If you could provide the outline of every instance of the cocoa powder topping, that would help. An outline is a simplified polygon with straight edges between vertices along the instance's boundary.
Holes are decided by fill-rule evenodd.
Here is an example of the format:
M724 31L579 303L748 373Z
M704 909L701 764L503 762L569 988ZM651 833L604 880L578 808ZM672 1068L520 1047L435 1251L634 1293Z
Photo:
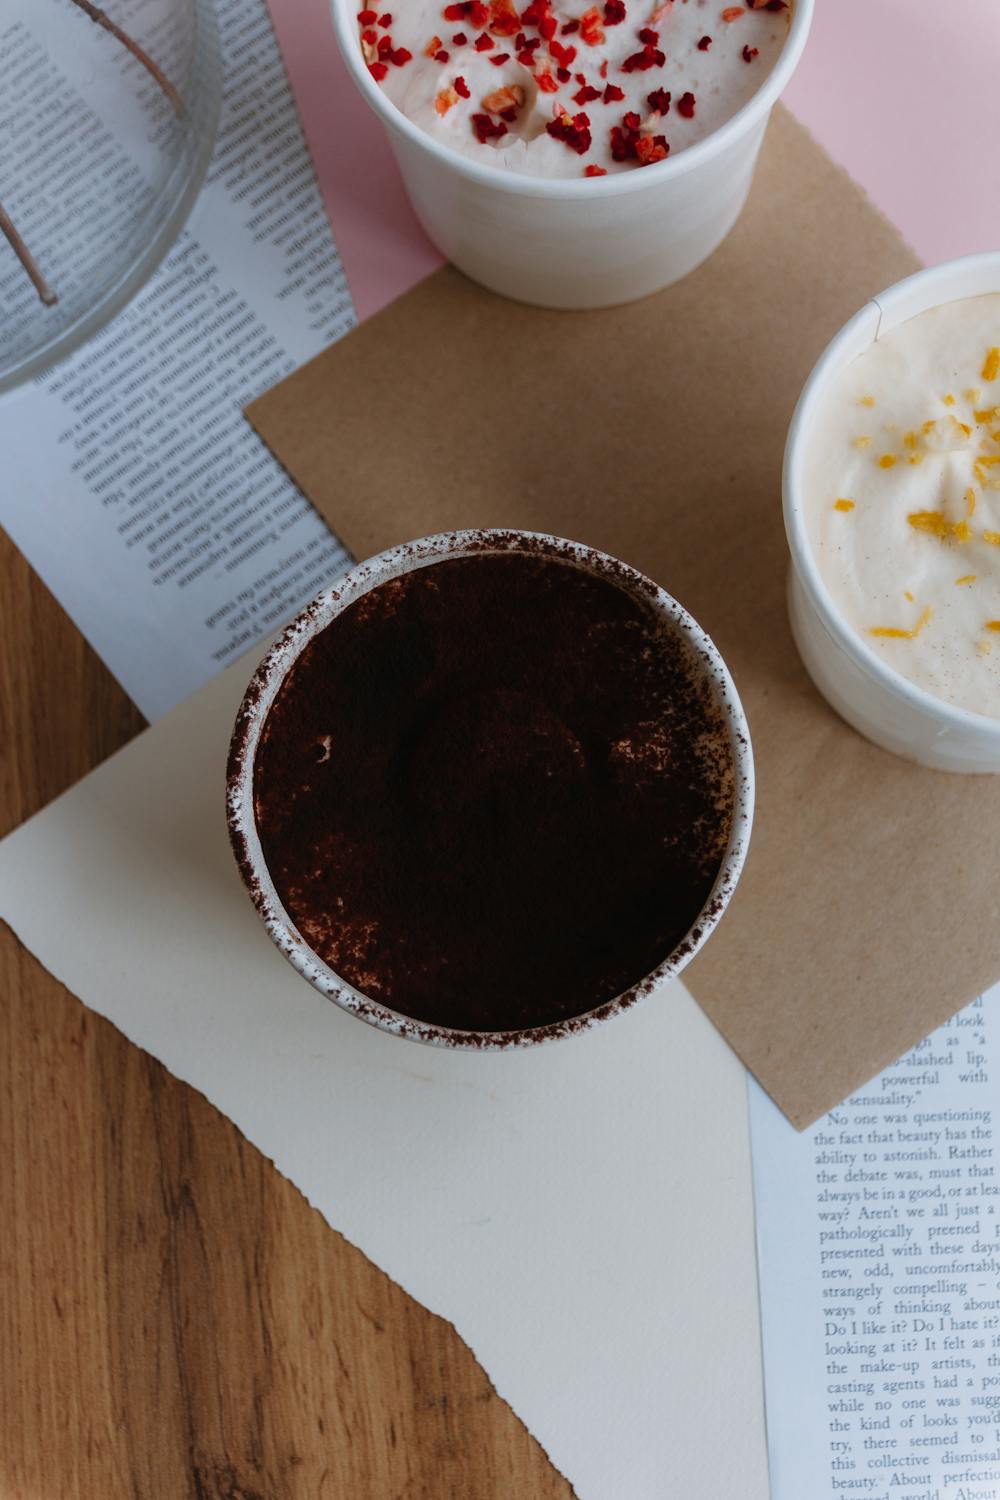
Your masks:
M433 563L378 585L347 608L308 644L283 682L263 726L254 767L254 807L263 853L278 894L306 942L326 963L365 995L415 1020L476 1033L545 1027L587 1013L637 983L675 950L698 919L720 867L734 813L732 766L722 714L686 643L631 592L582 568L544 556L485 554Z

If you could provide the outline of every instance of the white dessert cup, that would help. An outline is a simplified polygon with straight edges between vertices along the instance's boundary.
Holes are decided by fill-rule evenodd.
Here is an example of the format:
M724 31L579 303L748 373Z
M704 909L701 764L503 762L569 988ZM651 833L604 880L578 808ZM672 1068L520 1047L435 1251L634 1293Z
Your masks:
M447 258L475 281L516 300L553 308L595 308L629 302L664 288L690 273L716 249L737 220L745 203L771 109L789 81L801 55L812 18L814 0L795 0L788 37L773 69L748 103L710 136L658 164L597 178L547 179L510 172L490 164L488 151L475 160L455 153L412 123L388 98L370 74L360 51L356 0L331 0L337 37L352 78L386 128L411 202L427 234Z
M250 684L236 720L227 773L227 811L231 841L243 879L272 940L297 971L327 997L373 1026L415 1041L464 1050L507 1050L577 1034L622 1013L685 968L718 924L738 883L749 845L754 803L754 767L748 727L734 683L715 645L690 615L664 590L622 562L578 543L536 533L479 530L445 533L397 546L359 565L321 595L295 619L265 657ZM263 856L254 813L254 764L260 735L271 705L292 666L310 641L353 602L386 580L449 558L515 551L551 557L598 574L635 595L688 644L695 663L704 674L726 726L733 771L733 816L728 841L713 888L687 934L655 969L622 994L585 1014L539 1028L487 1033L461 1030L419 1022L371 999L330 968L307 944L282 904Z
M885 662L843 617L823 580L808 534L806 525L808 457L812 434L835 378L876 340L915 315L951 301L1000 292L1000 253L990 252L949 262L912 275L870 301L834 338L811 373L794 412L786 445L783 475L784 521L791 557L788 585L788 609L793 636L803 661L815 685L841 717L877 745L925 767L955 772L1000 773L1000 720L955 707L909 681Z

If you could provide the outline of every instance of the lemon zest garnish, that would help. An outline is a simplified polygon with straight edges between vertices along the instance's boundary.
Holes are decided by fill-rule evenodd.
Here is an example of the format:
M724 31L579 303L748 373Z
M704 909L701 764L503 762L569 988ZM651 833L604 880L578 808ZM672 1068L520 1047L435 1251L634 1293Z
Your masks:
M911 465L918 466L924 461L925 455L919 452L909 455L907 462Z
M871 436L861 435L854 440L854 446L858 449L862 451L870 447L872 440Z
M855 502L847 498L838 498L834 503L833 508L840 512L849 512L855 508Z
M937 424L936 420L932 419L929 419L923 423L922 431L925 436L929 435L935 428Z
M917 623L912 629L906 630L894 627L873 627L868 631L871 635L879 638L912 640L917 638L932 616L932 610L929 605L924 610Z
M989 530L984 530L982 534L982 540L990 545L1000 547L1000 532Z
M952 539L965 542L973 536L967 521L950 522L942 511L919 511L909 514L907 518L910 525L915 529L935 536L942 540Z
M942 398L944 404L950 407L955 405L956 403L954 395L949 393Z
M978 455L975 464L987 467L992 467L1000 464L1000 455Z
M860 397L860 404L867 408L874 408L876 404L875 398L870 395Z
M955 581L956 586L962 586L974 583L977 579L977 575L969 574L958 577Z
M975 511L976 505L976 499L974 491L971 487L965 491L965 499L967 510L967 516L971 517Z
M982 371L982 378L987 381L994 381L1000 373L1000 347L992 347L988 352Z
M982 394L981 389L977 387L965 389L964 395L967 401L973 406L980 401Z
M915 597L911 591L907 590L904 593L904 597L908 602L913 602Z
M970 436L972 432L972 428L964 422L957 422L956 424L961 430L965 436Z
M910 449L915 449L918 445L919 438L917 433L913 431L909 431L904 434L903 441L904 446Z
M995 407L979 410L975 410L973 414L977 424L984 425L994 420L1000 413L1000 408Z
M894 466L898 462L896 454L887 453L881 456L878 461L879 466L884 469L888 469Z
M985 621L985 628L990 631L996 633L1000 633L1000 620Z

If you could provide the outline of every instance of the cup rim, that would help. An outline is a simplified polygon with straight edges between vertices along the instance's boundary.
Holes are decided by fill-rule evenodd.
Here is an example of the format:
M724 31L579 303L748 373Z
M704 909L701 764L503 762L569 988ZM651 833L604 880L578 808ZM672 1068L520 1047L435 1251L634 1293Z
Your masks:
M803 52L811 24L815 0L792 0L792 13L787 40L771 72L748 102L712 133L673 156L635 172L610 173L603 178L551 178L508 171L465 156L436 140L414 123L387 98L365 66L353 28L356 23L350 0L330 0L334 27L341 53L355 84L390 132L395 132L462 177L482 185L525 196L569 200L585 199L595 195L614 196L642 190L692 171L718 157L770 112L795 70Z
M786 537L793 565L826 632L847 656L888 694L902 700L912 709L946 723L949 728L994 737L1000 752L1000 719L952 704L910 680L887 663L851 628L837 607L821 573L807 533L804 474L805 454L811 427L822 407L829 385L861 352L900 324L935 307L981 295L1000 294L1000 251L990 251L954 259L913 273L870 299L836 334L820 356L807 379L793 413L785 445L782 478L782 502Z
M408 1039L458 1050L510 1050L584 1032L622 1013L686 967L721 920L739 880L748 849L754 808L754 765L748 725L734 682L716 646L688 612L662 588L624 562L581 543L537 532L486 528L441 533L397 545L358 565L324 591L291 622L257 667L240 705L230 745L227 769L227 818L231 844L243 881L272 940L297 971L326 997L373 1026ZM556 1023L510 1031L476 1032L421 1022L363 994L318 957L298 931L275 889L262 852L253 810L253 771L259 737L273 700L300 653L336 617L370 589L396 575L451 558L494 553L528 552L575 564L609 578L643 600L680 633L708 677L726 724L733 768L734 806L728 841L712 888L687 933L661 963L622 993L592 1010Z

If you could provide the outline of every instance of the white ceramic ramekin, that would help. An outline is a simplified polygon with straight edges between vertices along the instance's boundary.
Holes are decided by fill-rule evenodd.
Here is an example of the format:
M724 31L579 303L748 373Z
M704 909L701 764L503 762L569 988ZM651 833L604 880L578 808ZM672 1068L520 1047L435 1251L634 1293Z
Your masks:
M769 115L799 61L810 26L814 0L795 0L788 38L777 63L755 96L716 132L662 163L597 179L547 179L514 174L453 152L417 127L392 104L368 72L359 47L356 0L331 0L337 38L353 79L386 128L412 204L429 237L460 270L492 290L521 301L555 308L593 308L629 302L676 282L707 258L732 228L745 203Z
M807 458L813 430L834 379L877 339L905 321L933 307L964 298L1000 292L1000 253L986 253L946 263L915 274L870 301L836 336L820 358L805 386L792 419L785 451L783 489L785 527L791 554L788 603L792 632L806 668L821 693L846 721L879 746L929 768L961 772L1000 772L1000 720L954 707L915 685L888 666L840 614L824 582L806 532Z
M241 873L270 936L292 965L324 995L374 1026L413 1040L460 1049L495 1050L530 1045L583 1031L622 1012L666 980L680 974L717 925L736 887L748 850L754 802L753 760L747 723L731 676L711 639L673 598L644 576L615 559L574 542L533 533L495 530L445 533L395 547L356 567L303 611L265 657L250 684L237 717L227 772L227 805L230 836ZM264 721L284 679L307 644L355 600L388 579L448 558L514 550L549 556L604 576L634 594L685 640L703 671L727 725L734 775L734 814L728 842L713 889L687 935L655 970L623 994L582 1016L535 1029L486 1033L464 1031L418 1022L370 999L337 974L311 950L280 901L264 859L254 816L253 776L257 746Z

